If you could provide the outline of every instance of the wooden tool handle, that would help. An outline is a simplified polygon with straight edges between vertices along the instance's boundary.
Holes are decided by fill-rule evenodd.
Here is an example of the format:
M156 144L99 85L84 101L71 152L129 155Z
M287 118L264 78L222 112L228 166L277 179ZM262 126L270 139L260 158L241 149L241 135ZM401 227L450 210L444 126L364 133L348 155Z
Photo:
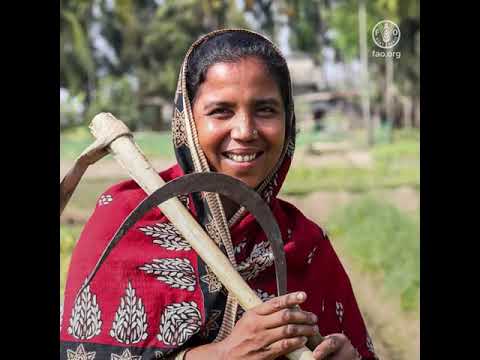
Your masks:
M108 154L107 146L115 139L121 136L131 136L130 129L119 120L116 126L104 131L98 131L104 135L99 135L96 139L96 141L86 148L76 159L72 167L65 175L60 184L60 217L70 199L87 168Z
M259 305L262 301L243 279L230 263L228 259L192 216L182 203L175 197L157 206L183 236L224 285L236 298L241 306L247 310ZM151 194L165 184L139 148L130 136L120 136L109 144L109 149L114 157L129 174L142 188L147 194ZM110 133L125 125L109 113L99 113L92 121L90 128L95 138L108 138ZM287 355L290 360L313 360L312 352L308 348L304 347Z

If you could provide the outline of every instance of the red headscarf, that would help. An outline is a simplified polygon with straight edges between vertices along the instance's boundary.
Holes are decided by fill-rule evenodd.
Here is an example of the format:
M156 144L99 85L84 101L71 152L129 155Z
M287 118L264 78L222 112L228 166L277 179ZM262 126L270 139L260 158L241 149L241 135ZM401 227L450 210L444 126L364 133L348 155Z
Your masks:
M113 186L101 195L95 210L85 227L73 253L67 280L61 325L61 359L151 359L168 357L182 349L220 340L228 335L242 311L208 267L157 208L152 210L128 232L111 253L93 279L77 299L77 294L100 257L107 244L126 217L147 195L134 181L127 181ZM269 204L281 230L287 262L289 292L300 290L307 292L308 298L301 308L315 313L319 319L319 328L322 335L343 332L365 360L375 358L373 347L357 305L349 280L325 233L291 204L276 198L290 166L295 144L295 120L291 90L287 113L286 140L280 161L257 190ZM241 208L228 222L218 195L201 193L180 198L224 252L250 286L265 300L275 296L276 288L272 253L265 235L254 218ZM166 182L193 171L210 171L204 154L199 145L189 99L186 95L185 74L189 56L194 49L212 37L226 32L237 31L269 41L257 34L244 30L222 30L204 36L194 44L187 54L179 77L172 129L178 164L159 174Z

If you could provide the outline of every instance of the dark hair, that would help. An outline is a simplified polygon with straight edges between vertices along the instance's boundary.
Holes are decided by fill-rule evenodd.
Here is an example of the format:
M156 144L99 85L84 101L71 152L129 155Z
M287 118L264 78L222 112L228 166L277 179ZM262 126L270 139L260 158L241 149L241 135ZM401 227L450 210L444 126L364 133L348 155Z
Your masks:
M186 78L188 95L192 104L199 87L205 80L207 72L210 66L220 62L235 62L245 57L251 56L259 58L265 65L269 73L274 79L279 87L282 98L285 106L289 103L289 76L287 64L283 58L274 48L271 43L262 37L253 33L238 31L233 31L220 34L212 37L194 49L188 58Z

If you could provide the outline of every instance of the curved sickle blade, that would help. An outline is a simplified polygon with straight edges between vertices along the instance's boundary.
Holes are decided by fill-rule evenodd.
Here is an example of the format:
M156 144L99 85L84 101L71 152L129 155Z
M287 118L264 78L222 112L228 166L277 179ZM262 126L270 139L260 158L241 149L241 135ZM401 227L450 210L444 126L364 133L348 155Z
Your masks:
M182 176L167 183L142 201L130 214L117 231L110 241L89 277L80 290L78 294L82 293L83 289L87 287L106 258L127 231L149 211L154 207L173 197L184 194L188 194L196 192L209 192L218 193L229 198L249 211L256 219L265 233L271 247L274 258L278 296L286 294L287 288L287 275L286 262L281 233L275 218L269 208L260 195L240 181L232 177L218 173L208 172L210 173L195 173Z

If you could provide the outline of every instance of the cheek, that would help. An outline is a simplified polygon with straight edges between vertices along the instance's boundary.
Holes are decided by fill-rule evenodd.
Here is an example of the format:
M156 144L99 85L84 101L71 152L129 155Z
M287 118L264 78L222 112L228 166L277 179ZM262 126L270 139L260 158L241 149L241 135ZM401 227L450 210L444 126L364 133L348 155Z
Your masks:
M200 146L205 153L207 157L210 162L215 162L215 156L218 152L221 146L222 142L224 138L224 131L222 127L216 122L211 119L200 116L196 116L195 119Z
M205 134L213 133L219 130L219 126L215 122L210 119L206 118L202 118L201 121L202 122L200 126L197 125L197 128L201 129Z
M266 130L265 134L267 135L269 143L270 143L275 157L279 157L283 148L283 147L285 140L285 127L283 122L281 125L275 126L270 128Z

